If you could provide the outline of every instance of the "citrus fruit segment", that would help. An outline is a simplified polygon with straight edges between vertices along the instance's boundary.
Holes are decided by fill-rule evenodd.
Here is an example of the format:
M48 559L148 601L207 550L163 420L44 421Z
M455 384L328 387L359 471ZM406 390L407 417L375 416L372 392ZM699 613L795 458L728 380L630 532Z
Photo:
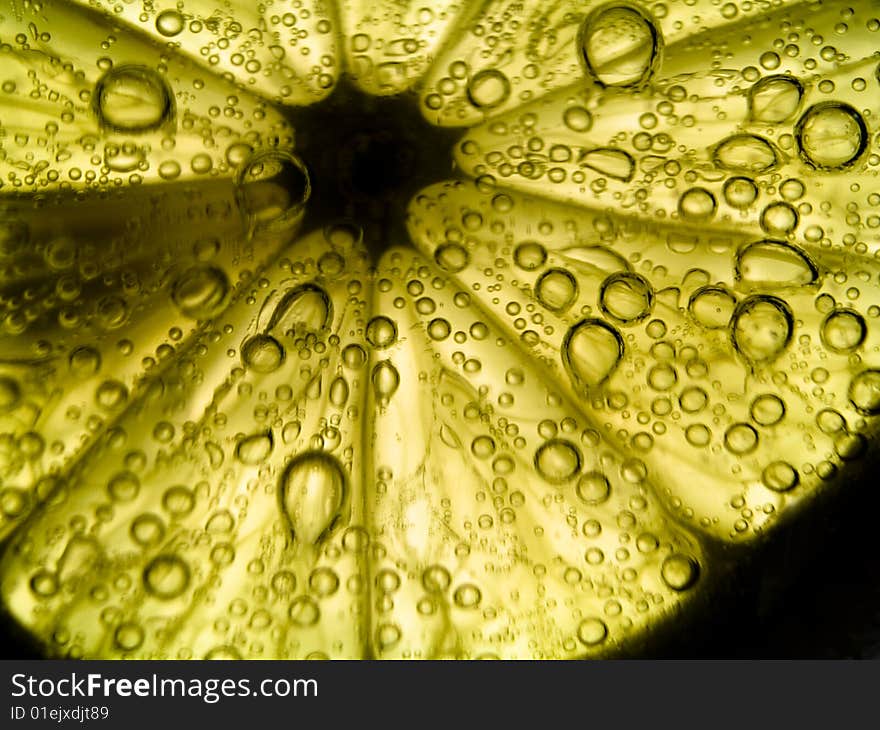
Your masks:
M4 44L0 52L0 63L3 69L0 108L5 134L0 172L3 193L28 193L52 190L107 189L118 186L230 177L255 148L276 144L289 145L293 139L283 117L264 100L155 43L129 28L114 26L112 19L69 3L53 3L34 15L8 10L3 19Z

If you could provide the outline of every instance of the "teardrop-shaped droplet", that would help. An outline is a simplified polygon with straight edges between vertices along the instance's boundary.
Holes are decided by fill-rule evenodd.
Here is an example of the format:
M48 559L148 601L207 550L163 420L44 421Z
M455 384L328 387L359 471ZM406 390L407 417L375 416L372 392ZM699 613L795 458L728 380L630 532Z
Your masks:
M579 390L589 389L598 385L608 378L617 367L624 353L624 343L619 333L608 324L600 320L591 318L583 320L572 327L566 335L562 348L563 363L575 387Z
M784 351L792 338L794 319L789 307L779 298L767 296L752 296L740 303L735 312L732 324L732 337L735 347L749 361L755 363L772 361Z
M275 308L266 330L277 332L279 336L321 331L328 326L332 313L332 304L329 295L321 288L312 284L308 284L291 289L284 294Z
M383 405L387 403L399 387L400 381L400 377L398 371L390 361L386 360L380 362L373 368L371 380L377 401Z
M781 241L765 240L747 245L738 253L735 264L735 274L737 281L756 286L798 286L812 284L818 277L818 271L815 265L799 250L787 243Z
M330 400L333 405L337 407L343 407L349 398L349 387L345 378L341 376L337 376L332 383L330 389Z
M643 85L655 70L660 56L662 40L654 22L640 9L633 6L621 4L611 4L599 8L589 15L580 30L579 45L587 71L594 80L602 86L633 87Z
M335 457L322 451L308 451L298 455L288 464L281 477L279 494L281 509L298 544L314 546L324 539L340 517L346 497L346 480L342 467Z
M271 431L267 431L250 435L240 440L237 445L236 450L236 458L241 462L246 465L252 466L262 464L269 456L273 449L274 441Z

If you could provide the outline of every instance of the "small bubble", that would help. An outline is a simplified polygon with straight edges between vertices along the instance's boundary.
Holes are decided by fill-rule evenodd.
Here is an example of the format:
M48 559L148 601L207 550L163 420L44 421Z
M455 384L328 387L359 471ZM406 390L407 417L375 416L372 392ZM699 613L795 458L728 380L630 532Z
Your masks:
M681 554L672 554L665 559L661 568L661 576L665 584L674 591L683 591L693 586L699 577L700 570L699 565L692 557Z
M507 100L511 92L511 84L506 75L497 69L484 69L473 76L470 80L467 87L467 95L471 104L480 109L491 109L501 105Z
M144 568L143 583L148 593L162 600L168 600L179 596L188 588L191 573L188 565L181 557L174 555L158 555Z
M572 443L564 439L552 439L541 446L536 452L534 459L535 468L541 477L553 484L562 484L572 479L580 471L582 457L578 448Z

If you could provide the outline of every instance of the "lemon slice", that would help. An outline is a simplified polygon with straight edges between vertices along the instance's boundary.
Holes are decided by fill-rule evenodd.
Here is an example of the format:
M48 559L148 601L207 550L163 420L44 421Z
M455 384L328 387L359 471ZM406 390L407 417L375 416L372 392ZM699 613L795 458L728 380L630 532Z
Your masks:
M800 526L863 473L880 407L880 343L869 322L880 315L875 125L880 5L723 4L487 2L400 7L393 3L223 5L199 0L181 4L59 3L8 7L0 27L0 210L0 536L0 593L5 611L50 656L113 658L567 658L635 655L697 622L773 537Z

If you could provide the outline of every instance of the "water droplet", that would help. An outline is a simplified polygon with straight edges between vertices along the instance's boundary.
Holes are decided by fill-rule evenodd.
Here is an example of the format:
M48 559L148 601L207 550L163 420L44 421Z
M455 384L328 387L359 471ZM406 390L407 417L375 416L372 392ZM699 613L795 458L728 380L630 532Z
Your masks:
M193 492L187 487L183 485L175 485L165 490L162 497L162 507L169 513L173 519L178 519L186 516L191 513L195 505L195 498Z
M723 287L719 286L706 286L695 291L689 301L689 310L694 319L701 325L710 329L722 329L727 327L736 307L736 299L733 294Z
M275 371L281 366L285 358L285 351L281 344L274 338L268 335L258 334L245 341L241 351L243 364L250 369L258 373L267 374Z
M796 124L795 133L802 158L813 167L822 170L832 170L845 168L852 165L862 154L868 146L869 139L866 125L860 114L852 107L846 104L828 101L816 104L808 109Z
M724 184L723 191L726 202L732 207L739 209L745 209L752 205L758 196L758 190L757 186L751 179L744 177L731 177Z
M126 622L119 625L114 632L114 642L118 648L124 651L132 651L141 646L145 637L144 632L139 624L132 622Z
M576 486L576 494L587 505L595 505L600 504L606 501L610 494L610 484L607 478L603 473L596 471L591 471L585 473L580 477Z
M96 390L95 395L95 401L98 406L105 410L115 410L124 405L128 398L128 389L124 384L116 380L106 380L101 383Z
M777 202L769 205L762 211L760 222L763 229L769 234L782 235L786 235L792 232L797 227L799 218L796 209L788 203L782 202Z
M400 377L398 371L390 361L384 360L375 365L372 372L371 380L376 398L380 405L386 405L390 399L399 387L400 381Z
M791 76L781 75L775 75L763 78L754 84L749 92L749 110L751 119L758 122L771 124L783 122L791 117L797 110L800 104L804 89L800 81Z
M864 318L855 311L844 309L836 309L827 315L822 324L820 334L823 344L829 349L838 353L848 353L858 348L863 342L867 334L867 328Z
M539 277L535 284L535 294L541 304L548 309L555 312L565 311L573 302L577 296L578 288L577 283L573 275L562 269L553 268L546 271Z
M41 598L46 598L55 595L60 587L57 575L46 570L38 570L32 577L29 584L32 592L37 596Z
M849 385L848 396L853 405L860 414L870 416L880 413L880 369L868 369L854 376Z
M585 108L581 106L573 106L566 109L563 115L563 123L572 131L582 133L591 130L593 123L593 118L591 113Z
M387 317L381 315L373 318L368 322L366 329L365 336L370 345L377 349L385 349L391 346L397 339L397 327L394 321Z
M635 87L643 85L651 76L659 63L662 41L654 22L638 7L626 5L606 5L595 10L588 16L579 32L579 46L588 74L602 86Z
M535 467L540 476L552 484L561 484L570 480L577 474L581 467L582 459L579 449L572 443L564 439L553 439L541 445L535 453L534 461Z
M787 462L779 460L771 463L762 471L762 481L765 486L774 491L787 491L795 487L799 481L798 471Z
M611 375L618 365L624 354L624 343L619 333L607 323L597 319L585 319L573 326L567 333L562 346L563 363L574 386L579 390L589 389L599 385Z
M261 464L268 458L272 451L274 443L271 431L258 433L242 438L238 443L236 447L236 456L241 463L251 466Z
M129 133L141 133L157 129L173 116L174 107L172 97L164 80L154 71L144 66L124 65L110 70L99 80L93 93L94 107L101 125L115 131Z
M710 219L714 216L717 206L715 198L713 194L704 188L695 187L684 192L681 197L678 204L678 211L682 219L690 221L705 221Z
M212 266L195 266L182 273L173 286L172 297L175 304L184 315L196 319L208 319L218 314L225 308L229 291L229 282L223 270Z
M169 9L160 12L156 18L156 26L157 30L162 36L169 37L175 36L182 32L184 28L184 18L182 14L176 10Z
M285 151L274 149L258 153L242 168L236 178L238 203L241 210L248 217L255 229L280 229L297 222L311 193L311 184L306 166L296 155Z
M436 262L442 269L451 273L456 273L464 269L469 263L470 257L466 249L459 244L442 244L435 250L434 257Z
M748 245L739 251L735 263L735 276L737 281L756 286L801 286L813 283L818 277L818 270L805 254L783 241L763 240Z
M298 627L308 627L317 624L320 618L320 608L313 598L309 596L299 596L293 600L289 608L288 615L291 622Z
M653 291L649 282L643 277L637 274L625 273L617 273L607 277L601 286L599 298L599 303L603 312L618 322L630 324L642 320L650 313L653 303Z
M672 554L665 559L661 567L661 576L665 584L674 591L683 591L693 586L699 577L700 570L699 565L692 557L681 554Z
M738 134L730 137L721 142L714 150L714 160L717 165L724 169L760 174L768 172L776 166L778 161L776 153L771 144L764 139L755 135L745 134Z
M422 585L426 592L430 594L441 594L448 590L451 583L451 576L448 570L440 565L432 565L424 570L422 576Z
M482 599L482 594L480 590L476 585L466 583L457 587L453 594L453 600L458 607L465 609L473 609L478 607Z
M115 501L120 502L127 502L133 500L138 494L141 486L139 478L133 473L129 471L124 471L115 475L108 483L107 487L109 496Z
M144 548L152 547L160 543L164 537L165 533L164 523L157 515L150 513L145 513L135 518L132 523L130 530L130 535L133 541Z
M428 323L427 330L428 335L435 341L441 341L446 339L451 333L451 325L445 318L435 318Z
M73 351L69 357L69 366L72 375L84 379L98 372L101 366L101 356L99 351L89 346L81 346Z
M342 359L345 367L355 370L360 369L365 363L367 358L366 353L363 347L357 344L350 344L345 347L342 352Z
M480 109L491 109L504 103L509 97L511 90L510 82L505 74L495 69L484 69L473 76L468 83L467 92L468 99L472 105Z
M581 167L586 167L608 177L628 183L633 177L635 169L635 161L629 153L615 148L598 148L585 151L580 155L578 162Z
M330 402L337 407L343 407L347 401L349 396L349 387L347 382L343 376L337 376L332 383L330 389Z
M606 624L600 618L594 617L590 617L582 620L578 626L577 635L580 642L586 646L592 647L601 644L607 639L608 631Z
M791 340L793 329L793 317L787 305L779 298L766 296L754 296L742 301L735 311L731 328L733 344L746 359L755 363L772 361L782 353Z
M319 597L327 597L333 595L338 589L340 582L338 576L331 568L325 567L321 567L313 570L309 577L309 588L312 593Z
M299 334L319 332L326 329L332 317L332 305L330 297L323 289L312 284L306 284L294 288L286 292L277 305L266 329L275 332L279 335L295 336Z
M524 242L516 246L513 253L514 263L520 268L527 271L533 271L544 265L547 259L547 253L545 248L540 244L536 242Z
M781 421L785 414L785 405L783 400L774 394L762 394L755 397L750 406L750 415L753 420L760 425L765 426L771 426Z
M158 555L144 568L143 583L148 593L162 600L168 600L179 596L188 588L191 573L188 565L183 559L176 555Z
M346 480L342 467L334 457L322 451L307 451L296 456L286 467L281 477L279 494L281 510L287 520L295 540L300 544L314 546L320 543L339 520L346 496Z
M749 453L755 450L758 444L758 435L756 430L748 424L744 423L737 423L729 427L725 432L724 441L726 448L733 454L740 455Z

